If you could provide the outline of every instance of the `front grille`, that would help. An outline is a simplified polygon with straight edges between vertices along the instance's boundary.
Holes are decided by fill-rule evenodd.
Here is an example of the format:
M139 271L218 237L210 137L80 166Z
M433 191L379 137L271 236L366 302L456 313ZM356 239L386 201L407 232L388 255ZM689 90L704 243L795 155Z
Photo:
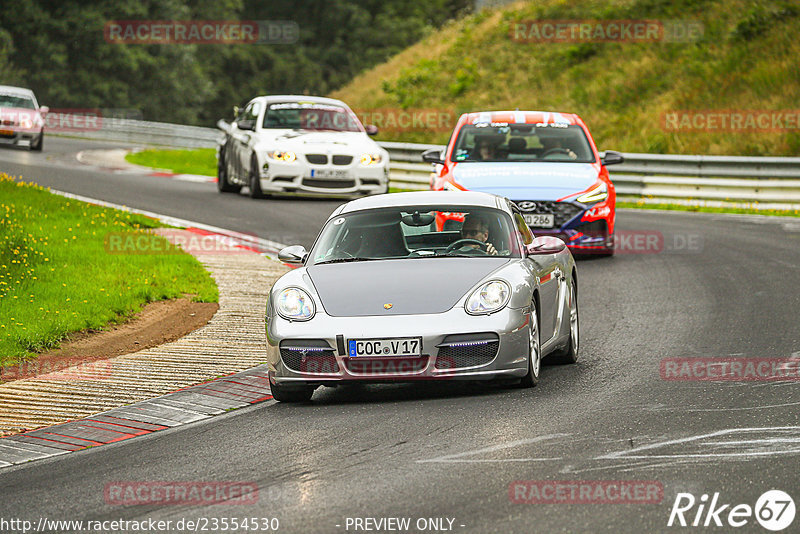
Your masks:
M349 155L335 155L331 158L334 165L348 165L353 161L353 156Z
M523 213L554 214L554 226L558 227L562 226L584 210L583 209L569 202L516 200L515 202Z
M297 372L317 374L338 373L339 369L334 350L329 347L327 343L321 340L291 340L281 344L280 351L280 355L283 362L286 367Z
M450 369L474 367L485 365L489 363L496 357L499 347L499 337L491 332L486 334L467 334L447 336L439 346L439 350L435 368L440 369Z
M428 356L419 356L421 357L403 358L349 358L345 360L345 365L348 371L354 374L366 376L394 376L407 374L420 373L426 368L428 361Z
M355 180L336 180L314 179L304 179L302 184L309 187L322 188L327 188L340 189L351 188L355 186Z
M327 155L323 154L307 154L306 157L307 161L312 164L327 164L328 160Z

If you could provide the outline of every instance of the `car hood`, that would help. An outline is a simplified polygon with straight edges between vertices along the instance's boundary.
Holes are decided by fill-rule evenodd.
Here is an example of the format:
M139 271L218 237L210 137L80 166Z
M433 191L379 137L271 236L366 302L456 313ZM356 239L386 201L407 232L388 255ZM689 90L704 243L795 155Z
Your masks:
M385 153L378 145L363 132L323 132L300 130L261 130L258 135L259 145L271 147L278 145L284 150L290 150L300 154L326 152L330 150L332 154L341 153L359 155L364 152L375 153Z
M598 180L598 167L589 163L573 163L539 162L523 163L471 162L456 164L453 173L455 182L468 190L492 193L515 200L529 199L542 200L557 200L586 190Z
M307 267L307 272L328 314L336 317L355 316L426 314L442 313L450 309L474 286L491 273L510 262L509 258L474 258L400 259L317 265ZM388 303L392 305L389 309L384 308Z

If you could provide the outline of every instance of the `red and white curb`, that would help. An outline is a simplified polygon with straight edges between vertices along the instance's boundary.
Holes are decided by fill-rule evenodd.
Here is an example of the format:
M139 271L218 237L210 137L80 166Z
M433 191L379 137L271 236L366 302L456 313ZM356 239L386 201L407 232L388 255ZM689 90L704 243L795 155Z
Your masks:
M11 466L89 448L121 441L147 434L207 419L231 410L259 403L271 399L266 364L245 371L177 391L157 398L110 410L88 417L0 439L0 468Z

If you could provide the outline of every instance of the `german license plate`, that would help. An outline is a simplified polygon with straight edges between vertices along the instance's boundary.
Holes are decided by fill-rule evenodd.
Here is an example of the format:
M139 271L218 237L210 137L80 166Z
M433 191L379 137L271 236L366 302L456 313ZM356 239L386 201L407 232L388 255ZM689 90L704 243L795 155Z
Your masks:
M347 179L351 178L349 171L345 170L329 169L311 169L311 178L326 178L343 179Z
M554 225L554 214L524 214L524 219L529 227L548 228L552 228Z
M364 339L352 339L348 340L348 353L350 357L362 357L377 356L386 357L409 356L421 356L421 338L416 337L414 338L386 338Z

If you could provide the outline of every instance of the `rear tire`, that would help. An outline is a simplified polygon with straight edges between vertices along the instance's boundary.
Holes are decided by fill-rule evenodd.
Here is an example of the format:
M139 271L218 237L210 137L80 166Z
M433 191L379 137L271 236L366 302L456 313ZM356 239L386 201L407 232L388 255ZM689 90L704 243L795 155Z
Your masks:
M295 387L288 387L270 383L271 394L275 400L279 402L298 403L309 402L316 388L311 386Z
M579 317L577 296L576 283L574 277L570 292L570 300L569 304L570 318L570 338L567 347L561 351L554 353L548 357L548 363L552 363L561 365L566 364L572 364L576 363L578 359L579 341Z
M251 166L249 184L249 196L254 199L259 199L264 197L260 184L260 173L258 167L258 162L256 157L254 154L251 159Z
M241 186L239 186L232 184L228 181L228 167L225 158L225 154L224 150L221 150L218 162L217 175L217 181L218 191L222 193L237 193L241 190Z
M525 388L530 388L537 385L541 368L541 350L539 330L539 317L538 308L534 300L531 305L532 309L531 320L529 331L528 358L528 372L520 381L520 387Z

